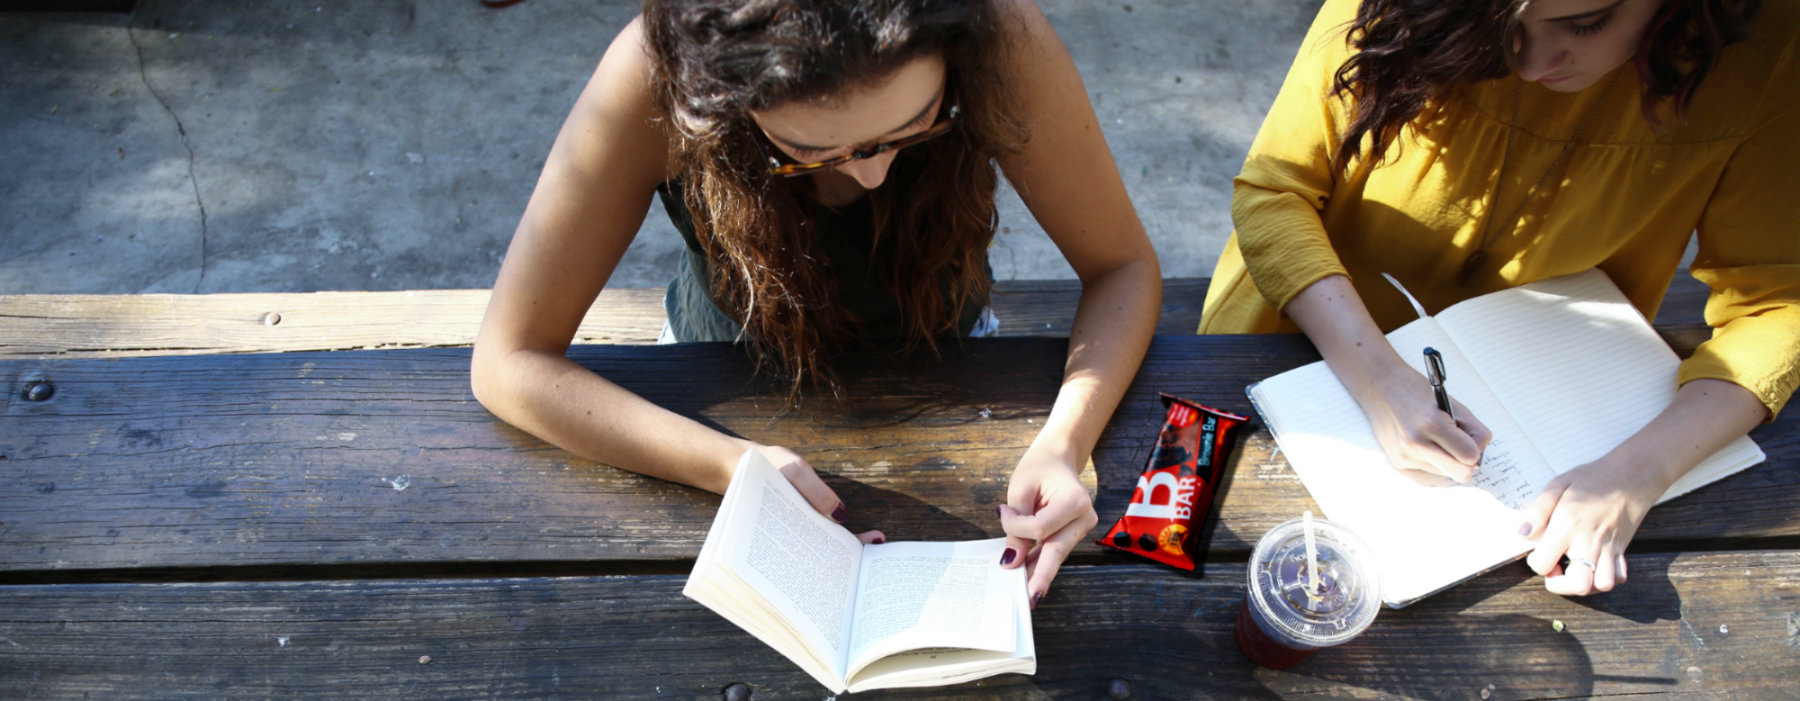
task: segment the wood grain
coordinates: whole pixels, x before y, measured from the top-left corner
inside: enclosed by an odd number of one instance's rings
[[[0,696],[8,698],[328,697],[530,698],[714,698],[728,683],[749,683],[758,698],[819,698],[827,693],[795,666],[728,622],[680,596],[680,574],[622,577],[0,586]],[[1616,593],[1571,600],[1550,594],[1521,565],[1512,566],[1405,610],[1382,612],[1368,633],[1283,671],[1256,668],[1240,656],[1232,629],[1243,590],[1241,565],[1224,566],[1201,580],[1149,565],[1068,568],[1034,616],[1040,671],[1033,677],[1007,675],[951,687],[859,694],[856,698],[1102,698],[1115,678],[1130,683],[1134,699],[1267,696],[1333,698],[1577,698],[1611,696],[1779,698],[1791,693],[1800,674],[1795,622],[1800,619],[1800,555],[1789,551],[1633,556],[1631,584]]]
[[[457,346],[472,345],[490,294],[489,290],[420,290],[388,292],[255,293],[199,295],[0,295],[0,357],[116,357],[149,355],[238,353]],[[664,319],[661,290],[614,289],[603,291],[576,333],[575,344],[653,343]]]
[[[0,377],[7,389],[0,424],[0,571],[49,573],[130,568],[541,562],[659,563],[666,570],[694,557],[718,497],[581,460],[494,419],[469,395],[466,348],[251,355],[2,361]],[[778,390],[756,381],[740,352],[723,344],[579,347],[571,357],[657,403],[732,433],[793,448],[809,458],[851,507],[853,528],[881,527],[894,539],[964,539],[999,535],[992,508],[1002,500],[1008,475],[1049,412],[1067,348],[1063,339],[975,339],[949,357],[886,362],[852,356],[844,364],[853,404],[816,400],[788,411]],[[1121,514],[1161,424],[1160,391],[1232,411],[1246,412],[1245,384],[1317,358],[1299,337],[1185,336],[1158,338],[1093,457],[1102,529]],[[1794,417],[1788,416],[1753,433],[1772,461],[1655,509],[1633,545],[1643,551],[1800,535],[1800,473],[1785,467],[1800,456]],[[1240,560],[1255,536],[1312,504],[1264,429],[1241,438],[1209,543],[1212,560]],[[48,402],[25,401],[21,387],[45,379],[57,388]],[[1085,543],[1076,554],[1086,562],[1124,558]]]
[[[489,290],[421,290],[389,292],[261,293],[197,295],[0,295],[0,357],[102,357],[463,346],[472,345],[490,294]],[[1067,336],[1081,290],[1078,281],[1029,280],[997,282],[991,301],[1004,336]],[[661,289],[608,289],[596,300],[574,337],[574,344],[654,344],[665,318]],[[1197,325],[1207,279],[1167,280],[1159,334],[1192,334]]]
[[[0,295],[0,357],[101,357],[464,346],[472,344],[489,297],[489,290],[421,290],[386,292],[260,293],[197,295]],[[997,282],[991,300],[1003,336],[1068,336],[1081,287],[1075,280],[1016,280]],[[661,289],[609,289],[602,292],[576,333],[574,344],[647,344],[655,342],[664,319]],[[1190,335],[1197,329],[1207,278],[1165,279],[1158,335]],[[1668,325],[1698,324],[1707,288],[1684,274],[1675,279],[1658,320]]]

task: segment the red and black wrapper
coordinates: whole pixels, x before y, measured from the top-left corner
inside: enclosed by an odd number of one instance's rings
[[[1138,555],[1187,571],[1197,570],[1199,535],[1206,520],[1237,430],[1248,418],[1225,412],[1164,393],[1160,398],[1167,410],[1156,444],[1124,514],[1097,544]]]

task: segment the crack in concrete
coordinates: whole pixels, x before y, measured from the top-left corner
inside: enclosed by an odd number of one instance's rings
[[[206,275],[208,253],[207,248],[209,235],[208,218],[195,173],[196,156],[182,121],[169,104],[148,80],[142,49],[135,36],[136,12],[126,23],[127,36],[135,52],[140,79],[147,90],[171,118],[177,128],[182,143],[188,154],[187,170],[200,218],[200,257],[199,274],[192,292],[198,293]]]

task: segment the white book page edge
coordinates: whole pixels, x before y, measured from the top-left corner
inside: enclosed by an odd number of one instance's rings
[[[828,689],[841,693],[845,687],[841,672],[842,663],[821,659],[803,638],[802,633],[785,620],[779,609],[721,561],[720,553],[740,539],[732,537],[746,530],[732,527],[744,507],[746,488],[740,486],[758,470],[752,464],[759,462],[764,469],[774,469],[757,451],[746,451],[739,462],[682,593],[716,613],[789,659]]]

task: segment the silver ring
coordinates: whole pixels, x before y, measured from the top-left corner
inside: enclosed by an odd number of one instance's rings
[[[1567,556],[1572,565],[1580,565],[1592,571],[1596,569],[1595,564],[1591,561],[1582,558],[1571,556]]]

